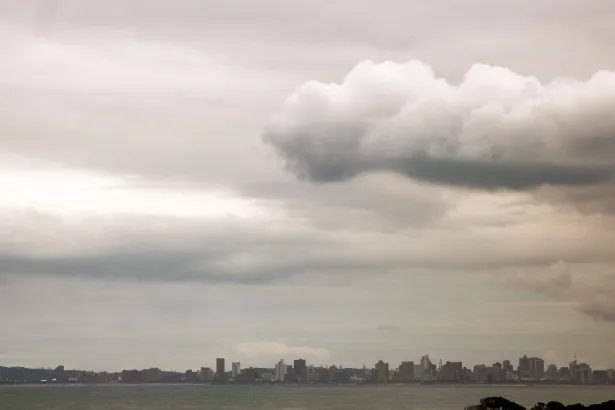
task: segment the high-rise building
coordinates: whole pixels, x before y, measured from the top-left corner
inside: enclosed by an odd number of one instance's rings
[[[502,367],[503,371],[508,372],[512,372],[514,369],[510,361],[511,360],[504,360],[502,363]]]
[[[551,364],[548,366],[547,373],[547,378],[552,381],[556,381],[559,380],[558,370],[556,365],[555,364]]]
[[[331,382],[335,382],[336,380],[336,376],[338,371],[338,367],[334,365],[327,368],[328,375],[328,381]]]
[[[475,365],[474,367],[472,376],[474,380],[482,382],[484,382],[488,380],[488,376],[489,374],[488,370],[489,368],[484,364],[480,364],[482,365]]]
[[[463,367],[461,362],[451,362],[447,361],[446,363],[441,366],[438,376],[438,380],[449,381],[461,381],[461,374]]]
[[[283,382],[285,380],[285,376],[287,373],[287,365],[285,364],[283,359],[282,359],[275,365],[274,372],[274,380],[279,382]]]
[[[241,367],[240,362],[233,362],[232,365],[232,372],[231,370],[232,378],[234,379],[238,377],[241,373]]]
[[[55,376],[57,380],[58,383],[62,382],[64,379],[64,367],[65,366],[61,365],[57,367],[56,366],[55,373],[56,373]]]
[[[577,366],[578,366],[577,363],[576,357],[575,360],[569,363],[569,371],[570,379],[575,382],[578,381]]]
[[[530,378],[531,376],[531,365],[530,358],[524,355],[523,357],[519,358],[518,373],[520,378]]]
[[[592,376],[592,370],[590,366],[586,363],[579,363],[576,367],[576,381],[581,384],[587,384],[591,382]]]
[[[305,380],[307,379],[306,368],[306,360],[302,359],[295,359],[293,365],[293,373],[297,380]]]
[[[221,382],[221,381],[225,381],[225,359],[223,358],[217,358],[216,361],[216,381]]]
[[[404,382],[410,382],[414,380],[414,362],[410,361],[403,361],[399,367],[399,376],[401,381]]]
[[[421,358],[421,380],[426,381],[433,381],[437,380],[437,369],[435,364],[431,363],[428,355],[426,355]]]
[[[318,377],[316,369],[313,365],[310,365],[307,369],[306,374],[307,381],[314,382],[318,380]]]
[[[421,359],[421,372],[424,376],[424,374],[429,374],[431,370],[431,362],[429,358],[429,355],[423,355]]]
[[[530,377],[534,379],[540,379],[544,378],[544,371],[545,369],[544,364],[544,360],[540,358],[536,357],[529,358],[530,362]]]
[[[381,359],[375,366],[375,380],[379,383],[385,383],[388,381],[389,375],[389,363],[384,363]]]

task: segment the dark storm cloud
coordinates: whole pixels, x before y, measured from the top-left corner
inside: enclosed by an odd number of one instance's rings
[[[307,83],[288,98],[280,114],[273,118],[265,129],[263,137],[285,160],[286,168],[301,178],[317,182],[344,181],[366,172],[381,171],[396,172],[417,180],[440,184],[485,189],[503,188],[517,190],[527,190],[541,185],[582,186],[602,184],[615,177],[615,121],[610,112],[615,103],[615,72],[599,72],[586,82],[558,79],[543,85],[536,78],[520,76],[505,68],[476,65],[469,70],[460,84],[453,85],[435,75],[431,68],[416,60],[404,64],[364,62],[358,65],[338,84]]]

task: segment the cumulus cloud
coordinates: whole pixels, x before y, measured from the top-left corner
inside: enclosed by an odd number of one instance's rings
[[[339,83],[326,84],[310,80],[287,99],[280,113],[272,118],[265,128],[263,137],[283,158],[286,168],[301,178],[317,182],[342,181],[373,171],[392,171],[420,181],[457,186],[486,189],[504,188],[526,190],[543,185],[568,186],[584,186],[608,183],[615,177],[615,118],[611,114],[615,101],[615,72],[600,71],[586,81],[558,78],[543,84],[536,78],[519,75],[506,68],[476,64],[469,69],[459,84],[452,84],[436,75],[431,67],[419,61],[376,63],[368,61],[359,64]]]

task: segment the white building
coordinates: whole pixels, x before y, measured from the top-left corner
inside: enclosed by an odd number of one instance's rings
[[[240,362],[233,362],[232,365],[232,378],[234,379],[238,377],[241,373],[241,367]]]
[[[274,372],[275,376],[274,377],[274,381],[278,381],[283,382],[287,373],[287,365],[285,364],[283,359],[282,359],[275,365]]]
[[[426,355],[421,358],[420,369],[420,377],[423,382],[433,381],[437,381],[437,372],[435,367],[430,360],[429,355]]]

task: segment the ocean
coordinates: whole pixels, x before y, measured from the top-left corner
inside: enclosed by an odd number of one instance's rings
[[[476,386],[333,386],[231,385],[40,385],[36,386],[0,386],[0,410],[133,410],[215,409],[234,410],[256,409],[263,410],[389,410],[453,409],[460,410],[469,405],[478,404],[480,398],[487,396],[502,396],[528,407],[540,401],[558,400],[566,404],[578,403],[589,404],[615,399],[615,388],[610,387]]]

